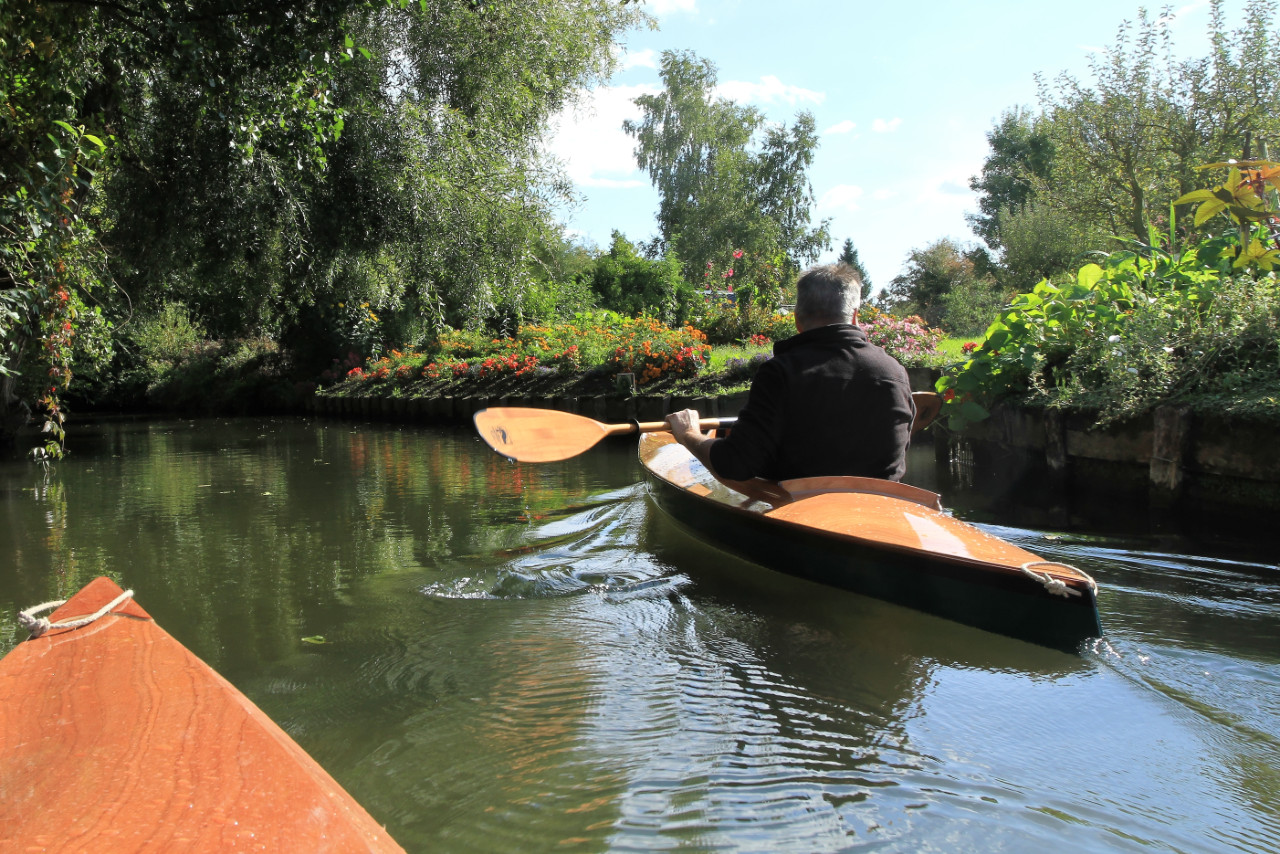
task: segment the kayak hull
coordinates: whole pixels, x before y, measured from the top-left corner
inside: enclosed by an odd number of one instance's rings
[[[51,632],[18,645],[0,663],[0,850],[365,851],[402,852],[382,827],[276,724],[234,687],[155,623],[140,606],[130,600],[86,627]],[[50,617],[53,623],[93,613],[122,592],[110,579],[97,578]]]
[[[818,493],[795,500],[777,500],[773,495],[749,496],[720,484],[669,436],[653,434],[641,438],[640,455],[648,476],[651,495],[659,507],[707,541],[760,565],[811,581],[873,597],[997,633],[1064,650],[1076,651],[1082,642],[1101,635],[1094,584],[1084,574],[1059,564],[1042,564],[1038,557],[922,503],[891,495],[859,493]],[[1052,593],[1040,579],[1021,568],[1028,563],[1030,572],[1062,581],[1063,592]],[[886,492],[896,491],[898,485],[886,484]]]

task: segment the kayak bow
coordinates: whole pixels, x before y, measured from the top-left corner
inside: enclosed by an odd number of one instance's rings
[[[402,852],[388,834],[341,786],[244,695],[160,627],[138,604],[128,600],[81,629],[59,628],[56,623],[97,611],[122,593],[111,579],[97,578],[51,615],[52,630],[15,647],[0,664],[0,850],[82,851],[109,850]]]

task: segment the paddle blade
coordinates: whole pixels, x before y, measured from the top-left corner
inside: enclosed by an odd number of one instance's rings
[[[559,461],[573,457],[591,448],[610,432],[607,426],[591,419],[570,413],[534,408],[501,407],[482,410],[476,413],[473,420],[479,435],[493,449],[504,456],[517,461],[534,463]]]

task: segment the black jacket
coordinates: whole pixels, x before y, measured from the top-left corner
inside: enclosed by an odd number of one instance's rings
[[[762,365],[753,381],[748,400],[729,436],[711,447],[710,460],[717,475],[738,481],[758,477],[774,480],[825,475],[849,475],[898,480],[904,475],[914,409],[907,371],[881,348],[870,343],[862,330],[847,323],[811,329],[775,344],[774,357]]]

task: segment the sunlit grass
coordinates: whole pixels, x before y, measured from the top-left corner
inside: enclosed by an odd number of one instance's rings
[[[945,362],[959,361],[964,358],[963,347],[965,343],[981,341],[981,336],[971,336],[969,337],[950,337],[940,340],[937,345],[937,353],[944,357]]]

